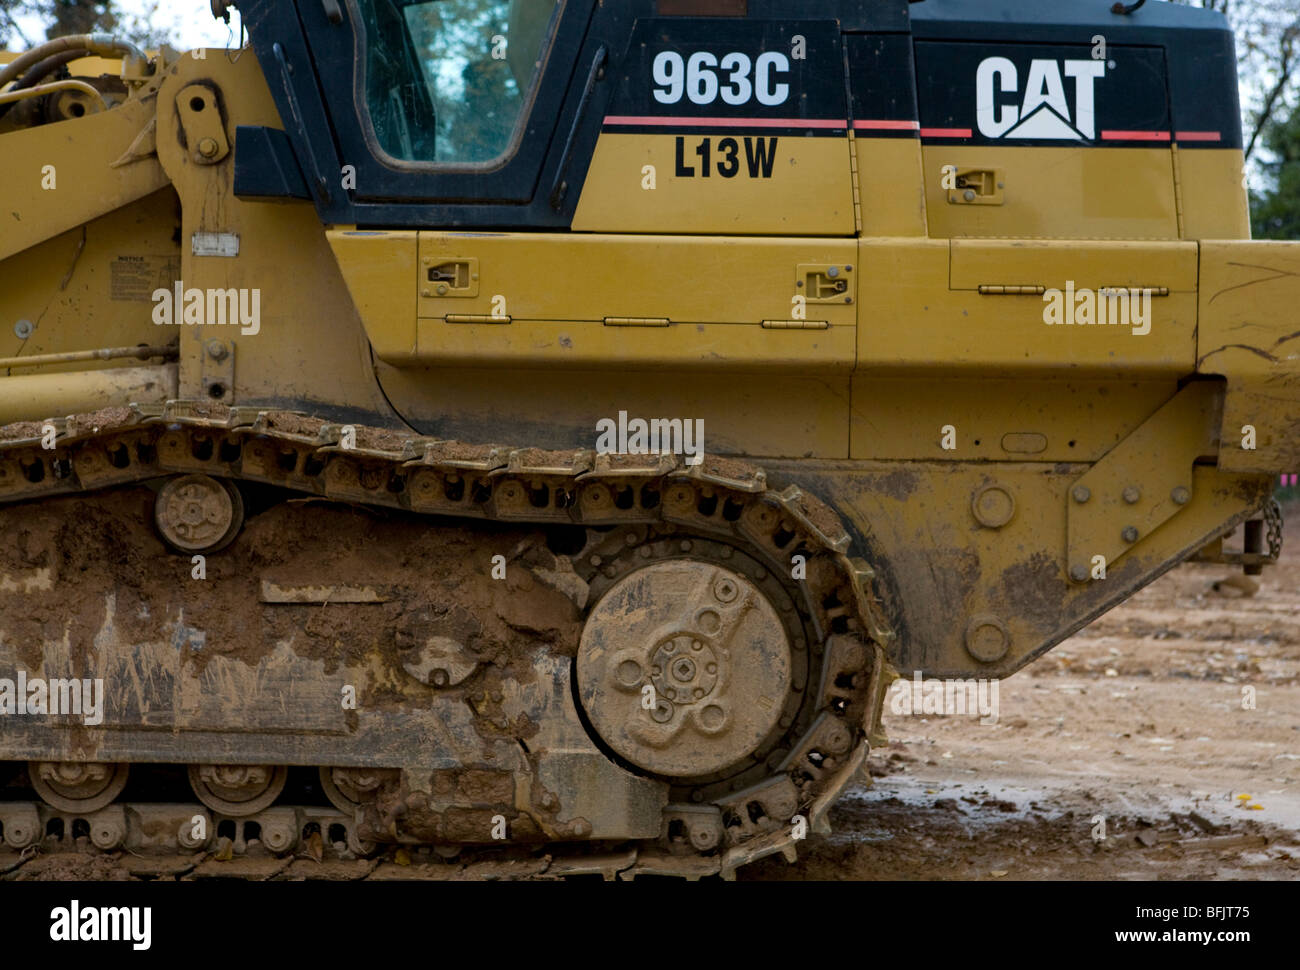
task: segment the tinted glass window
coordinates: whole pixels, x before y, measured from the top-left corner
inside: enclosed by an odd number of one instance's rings
[[[357,0],[366,31],[365,107],[380,149],[398,160],[459,165],[491,164],[509,155],[523,123],[541,72],[561,0],[426,0],[417,3],[398,0]]]

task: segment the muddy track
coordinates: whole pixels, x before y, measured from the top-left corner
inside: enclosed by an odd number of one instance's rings
[[[532,875],[595,871],[604,874],[731,875],[738,867],[775,852],[790,853],[803,831],[790,816],[817,830],[830,804],[861,766],[878,717],[885,672],[882,645],[890,635],[871,589],[871,569],[846,555],[849,539],[833,512],[796,488],[771,492],[761,470],[740,462],[714,459],[690,468],[673,456],[623,457],[436,441],[389,431],[333,425],[302,415],[177,402],[162,410],[122,409],[0,429],[0,503],[21,503],[25,516],[38,519],[52,509],[55,529],[71,515],[58,504],[77,495],[129,495],[127,487],[171,475],[196,474],[269,486],[344,503],[423,516],[445,528],[448,542],[478,521],[533,530],[562,523],[597,530],[627,529],[628,547],[660,556],[674,535],[722,537],[774,571],[786,571],[793,553],[805,557],[808,573],[795,588],[822,674],[794,726],[784,767],[734,805],[723,792],[715,799],[726,827],[720,844],[699,855],[667,842],[615,847],[612,860],[590,861],[609,846],[544,845],[520,859],[510,852],[453,867],[471,878],[493,878],[493,866],[543,867]],[[10,878],[32,875],[32,848],[74,852],[87,847],[166,856],[169,849],[214,854],[219,862],[265,851],[275,856],[263,869],[289,861],[302,845],[312,858],[366,854],[385,832],[376,820],[322,819],[314,806],[275,805],[276,817],[254,816],[227,834],[217,816],[196,845],[179,844],[175,819],[202,812],[200,805],[113,804],[111,819],[10,801],[3,806],[20,859]],[[87,562],[62,562],[86,575],[147,574],[151,558],[113,535],[116,512],[96,506],[83,516],[106,529],[99,542],[70,551]],[[34,615],[32,603],[10,602],[4,611],[10,622],[30,625],[28,644],[48,642],[48,623]],[[40,538],[24,534],[10,567],[30,566],[25,582],[43,582]],[[519,818],[539,831],[582,837],[580,823],[566,830],[525,804]],[[618,559],[606,553],[586,561],[587,579],[618,575]],[[92,604],[78,639],[88,645],[100,620]],[[90,732],[76,744],[93,762],[96,737]],[[213,628],[234,636],[238,626],[213,615]],[[94,562],[97,549],[106,550],[107,564]],[[762,581],[765,568],[757,565],[752,580]],[[404,846],[405,861],[420,847]]]

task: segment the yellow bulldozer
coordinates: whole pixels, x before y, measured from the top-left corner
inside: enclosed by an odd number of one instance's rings
[[[1300,245],[1250,241],[1233,39],[1221,15],[1194,7],[1084,0],[237,0],[248,43],[240,49],[148,53],[107,35],[66,36],[5,59],[0,70],[0,762],[0,836],[9,847],[91,844],[147,854],[261,846],[284,855],[315,835],[344,858],[412,847],[484,862],[547,854],[554,873],[724,875],[825,829],[828,806],[862,771],[892,678],[995,679],[1010,675],[1177,564],[1194,557],[1261,570],[1281,549],[1275,477],[1300,465]]]

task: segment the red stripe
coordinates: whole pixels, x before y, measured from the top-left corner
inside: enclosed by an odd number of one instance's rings
[[[603,124],[613,126],[693,127],[742,128],[780,128],[841,129],[847,128],[847,120],[826,119],[717,118],[645,116],[606,116]]]
[[[1177,141],[1206,141],[1217,142],[1222,140],[1222,136],[1220,132],[1214,131],[1177,131],[1175,137]]]
[[[1105,140],[1154,141],[1171,141],[1171,134],[1167,131],[1139,131],[1103,130],[1100,137]]]
[[[853,122],[853,127],[858,130],[920,130],[919,122],[915,121],[883,120],[858,120]]]
[[[972,129],[968,128],[920,128],[920,133],[922,137],[944,138],[970,138],[972,135]]]

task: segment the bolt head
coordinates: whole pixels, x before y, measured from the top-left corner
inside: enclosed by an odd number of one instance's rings
[[[963,198],[968,202],[972,202],[976,198],[976,193],[970,189],[966,189],[963,194]]]
[[[223,360],[229,355],[229,349],[222,341],[215,339],[210,339],[205,345],[207,352],[211,358],[218,361]]]
[[[1173,489],[1171,493],[1171,498],[1174,503],[1180,505],[1186,505],[1190,499],[1190,491],[1186,487],[1178,486]]]
[[[1139,536],[1137,528],[1133,526],[1126,526],[1122,532],[1122,539],[1127,543],[1132,543],[1136,542]]]
[[[1127,504],[1135,504],[1140,500],[1141,494],[1140,489],[1136,486],[1130,485],[1123,490],[1122,497]]]
[[[1075,502],[1082,504],[1090,500],[1091,495],[1090,488],[1080,485],[1074,487],[1072,491],[1072,496]]]
[[[1088,570],[1086,566],[1081,564],[1076,564],[1069,569],[1071,579],[1077,582],[1085,582],[1088,578]]]
[[[205,158],[212,158],[218,153],[219,149],[218,143],[212,137],[204,137],[198,142],[197,149],[199,154]]]

